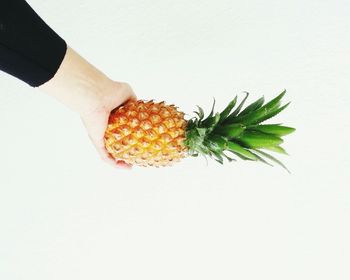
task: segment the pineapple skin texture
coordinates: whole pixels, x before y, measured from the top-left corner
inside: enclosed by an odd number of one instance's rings
[[[152,101],[132,100],[122,106],[115,109],[110,114],[106,131],[104,136],[106,149],[117,160],[122,160],[129,164],[147,167],[152,166],[156,167],[169,166],[173,163],[179,161],[187,155],[187,149],[184,144],[187,121],[184,118],[184,113],[179,111],[174,105],[167,105],[163,102],[156,103]]]

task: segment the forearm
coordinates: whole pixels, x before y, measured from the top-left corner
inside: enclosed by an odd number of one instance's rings
[[[100,105],[104,96],[107,87],[110,87],[111,81],[106,75],[92,65],[71,48],[68,45],[66,54],[58,70],[53,78],[38,88],[54,98],[55,98],[68,107],[82,115],[89,114]]]

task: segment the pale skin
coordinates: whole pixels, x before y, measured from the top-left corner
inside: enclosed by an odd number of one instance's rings
[[[104,139],[104,133],[106,129],[110,112],[115,108],[118,107],[130,99],[136,99],[136,96],[131,87],[126,83],[114,81],[112,80],[82,57],[70,47],[68,46],[65,56],[59,68],[54,77],[44,84],[38,87],[40,90],[53,97],[77,113],[78,113],[87,131],[89,137],[96,148],[101,158],[108,163],[117,168],[129,169],[131,166],[122,161],[117,161],[112,158],[105,148]]]

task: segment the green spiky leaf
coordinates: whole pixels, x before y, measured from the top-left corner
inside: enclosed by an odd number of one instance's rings
[[[262,148],[267,147],[276,146],[282,143],[284,143],[283,142],[282,138],[273,135],[255,131],[246,131],[242,133],[238,139],[240,143],[249,148]]]
[[[272,151],[278,153],[286,155],[288,155],[288,153],[280,146],[271,146],[269,147],[265,147],[264,149]]]
[[[240,124],[227,124],[229,125],[225,125],[218,127],[215,131],[215,133],[219,134],[230,139],[236,137],[238,137],[246,128],[244,125]]]
[[[256,101],[251,104],[244,109],[238,116],[242,116],[250,113],[258,109],[263,105],[264,101],[264,97],[259,98],[257,101]]]
[[[195,115],[196,113],[199,118],[199,123],[204,117],[204,111],[201,107],[197,105],[198,111],[194,111]]]
[[[214,151],[212,151],[212,156],[218,163],[223,164],[224,160],[223,159],[223,153],[218,152]]]
[[[249,95],[248,91],[247,93],[246,91],[246,96],[244,98],[235,110],[236,111],[234,111],[228,116],[224,122],[225,122],[229,123],[230,121],[231,120],[235,118],[240,111],[243,106]]]
[[[212,134],[207,137],[207,141],[209,141],[209,147],[216,147],[212,149],[214,150],[217,151],[223,151],[226,149],[227,143],[227,139],[219,135],[213,134]]]
[[[256,150],[254,151],[261,155],[274,162],[279,165],[283,168],[288,172],[290,173],[290,172],[286,166],[280,161],[271,155],[260,150]]]
[[[215,115],[209,118],[208,118],[204,121],[202,123],[203,126],[207,127],[209,133],[210,132],[213,130],[214,130],[220,119],[220,115],[221,114],[217,113]]]
[[[234,107],[237,101],[237,95],[227,106],[220,114],[220,121],[218,122],[221,122],[227,118],[227,117],[230,113]]]
[[[276,114],[283,110],[285,107],[282,110],[278,111],[280,105],[280,101],[283,96],[285,95],[285,91],[283,91],[283,92],[263,106],[255,110],[250,110],[250,112],[243,115],[237,116],[237,117],[230,120],[231,123],[242,123],[246,125],[249,125],[259,123],[268,118],[272,117],[274,112]]]
[[[236,109],[231,115],[233,118],[233,116],[237,116],[238,114],[241,110],[243,106],[249,95],[249,94],[250,93],[246,92],[245,91],[246,95],[239,105]]]
[[[255,153],[251,152],[257,157],[257,160],[267,165],[272,166],[274,166],[272,164],[268,162],[263,158]]]
[[[257,125],[249,127],[249,130],[252,130],[261,132],[271,134],[278,136],[284,136],[289,134],[295,131],[295,128],[283,126],[276,124],[265,124],[261,125]]]
[[[260,123],[262,122],[273,117],[274,116],[278,114],[282,111],[287,107],[289,106],[290,102],[281,107],[270,110],[267,114],[259,119],[257,119],[253,122],[251,123],[254,124]]]
[[[229,162],[235,161],[237,160],[233,158],[228,156],[227,154],[223,153],[222,152],[222,156],[226,158]]]
[[[208,117],[208,119],[213,116],[214,112],[215,106],[216,101],[214,97],[213,102],[213,103],[211,111]]]
[[[263,106],[267,108],[267,109],[271,109],[277,107],[278,107],[278,104],[279,106],[281,100],[286,93],[286,90],[283,90],[278,96],[274,98]]]
[[[248,150],[246,149],[234,142],[229,141],[227,144],[227,146],[228,150],[240,155],[246,159],[253,160],[257,160],[257,159],[256,155],[255,155]]]

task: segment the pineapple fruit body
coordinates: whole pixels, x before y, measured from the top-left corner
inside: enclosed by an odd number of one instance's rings
[[[108,152],[115,158],[124,161],[129,164],[144,166],[153,166],[157,167],[171,165],[171,163],[178,161],[186,155],[186,149],[184,142],[185,138],[186,122],[184,118],[184,113],[178,111],[176,107],[172,105],[165,105],[165,102],[156,103],[149,101],[136,100],[138,101],[130,101],[124,105],[112,111],[109,119],[109,123],[105,135],[105,141]]]

